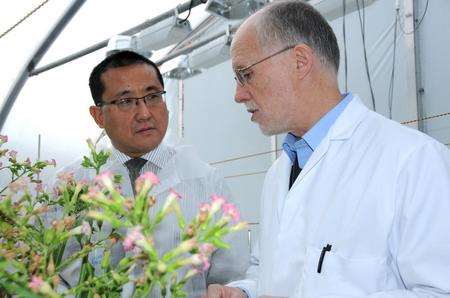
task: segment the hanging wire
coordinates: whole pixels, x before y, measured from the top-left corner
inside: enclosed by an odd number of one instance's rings
[[[395,74],[396,51],[397,43],[397,28],[399,17],[399,9],[397,8],[396,10],[394,28],[394,32],[393,51],[392,68],[389,87],[388,94],[388,96],[389,118],[392,119],[392,115],[393,97],[394,92]]]
[[[283,150],[282,148],[278,148],[278,149],[271,150],[247,155],[239,156],[232,158],[217,161],[208,163],[211,165],[214,165],[231,162],[243,159],[246,159],[273,153],[278,152]],[[400,122],[400,124],[405,125],[427,120],[439,118],[446,116],[450,116],[450,112],[445,112],[447,113],[443,113],[430,116],[419,119],[417,119],[406,121]],[[251,173],[249,174],[240,174],[237,176],[243,176],[253,174]],[[234,176],[235,175],[227,177],[229,178],[236,177]],[[254,172],[257,173],[263,173],[261,172]]]
[[[446,116],[450,116],[450,112],[445,112],[447,113],[443,113],[435,115],[422,118],[408,121],[401,122],[401,124],[405,125],[414,123],[422,121],[427,120],[438,118]]]
[[[348,67],[347,48],[346,29],[346,0],[343,0],[343,14],[342,29],[343,33],[344,53],[344,63],[345,83],[345,93],[349,92],[348,91]]]
[[[237,174],[223,177],[227,179],[232,178],[247,176],[257,175],[259,174],[263,174],[267,172],[268,170],[269,169],[261,171],[245,173]]]
[[[365,0],[362,0],[362,16],[361,14],[361,10],[359,2],[359,0],[355,0],[356,2],[358,13],[361,31],[362,40],[363,46],[364,57],[366,73],[370,89],[371,96],[373,108],[374,111],[376,111],[375,97],[374,95],[369,68],[368,63],[366,46],[365,37]]]
[[[45,0],[39,5],[28,13],[21,19],[16,23],[0,35],[0,39],[13,30],[19,25],[32,15],[38,10],[44,6],[45,4],[49,2],[49,0]]]
[[[400,27],[403,34],[408,35],[415,33],[420,27],[427,13],[429,4],[429,0],[427,0],[425,8],[423,13],[420,19],[417,23],[417,25],[415,25],[413,30],[409,32],[406,32],[404,28],[404,27],[400,21]]]
[[[192,8],[193,2],[195,0],[191,0],[190,2],[187,16],[184,18],[186,19],[184,19],[179,22],[180,24],[186,22],[190,16]]]

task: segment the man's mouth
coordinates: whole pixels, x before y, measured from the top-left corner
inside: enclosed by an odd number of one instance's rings
[[[150,127],[142,127],[144,128],[140,128],[135,131],[135,133],[139,134],[149,132],[155,129],[156,128]]]

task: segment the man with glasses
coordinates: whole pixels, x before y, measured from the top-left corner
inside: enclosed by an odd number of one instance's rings
[[[274,1],[247,19],[236,32],[231,47],[231,58],[236,80],[235,101],[243,104],[265,135],[286,134],[282,154],[267,172],[262,192],[260,222],[259,265],[247,279],[231,283],[227,286],[211,285],[208,290],[207,298],[227,298],[268,296],[306,298],[327,297],[340,298],[359,297],[387,298],[410,297],[450,297],[450,153],[445,146],[417,131],[404,127],[369,110],[355,94],[340,94],[338,85],[339,49],[335,35],[325,19],[310,5],[301,1]]]
[[[172,147],[162,142],[168,128],[168,112],[164,98],[165,91],[163,79],[159,70],[153,62],[138,54],[130,51],[121,51],[106,58],[93,69],[89,80],[89,84],[95,105],[90,107],[90,113],[100,128],[104,129],[112,145],[112,154],[103,169],[122,176],[122,193],[127,196],[133,196],[135,179],[141,174],[147,171],[155,172],[161,182],[153,189],[156,200],[155,206],[151,208],[151,217],[162,207],[171,188],[181,195],[180,206],[188,221],[198,213],[201,204],[208,201],[213,194],[222,195],[232,200],[226,184],[217,171],[199,159],[189,147],[185,146]],[[224,283],[243,276],[248,265],[248,249],[245,233],[243,232],[228,239],[232,248],[228,250],[218,250],[212,254],[210,270],[197,275],[186,284],[185,289],[188,293],[188,297],[200,297],[209,283]],[[154,239],[156,248],[162,253],[180,244],[180,235],[177,231],[177,223],[175,217],[168,217],[157,228]],[[64,273],[63,277],[73,286],[78,278],[79,268],[76,264]],[[96,171],[76,168],[75,173],[77,179],[93,179]],[[116,264],[125,255],[122,246],[118,244],[112,255],[112,263]],[[99,269],[102,252],[98,251],[89,256],[90,262]],[[65,252],[66,256],[79,249],[75,240]],[[134,287],[130,284],[125,287],[123,297],[130,296]],[[151,297],[160,297],[159,291],[155,290]]]

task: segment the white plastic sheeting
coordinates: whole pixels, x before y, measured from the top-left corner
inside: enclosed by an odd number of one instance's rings
[[[235,84],[230,62],[226,61],[194,77],[183,81],[181,89],[178,81],[166,80],[168,106],[170,113],[170,129],[166,139],[172,143],[177,142],[177,136],[184,134],[183,142],[194,145],[204,160],[215,163],[226,177],[234,195],[243,202],[245,217],[251,221],[258,221],[260,191],[265,171],[273,161],[273,154],[266,154],[225,162],[221,161],[272,150],[274,140],[263,136],[256,125],[250,122],[249,117],[242,106],[233,102]],[[88,137],[96,137],[100,132],[88,114],[88,108],[92,101],[87,83],[90,70],[104,57],[104,49],[30,79],[20,95],[2,132],[10,135],[11,145],[19,149],[22,157],[36,157],[38,133],[42,135],[42,158],[56,158],[59,166],[69,163],[86,151],[84,141]],[[40,65],[51,62],[134,26],[171,8],[182,1],[114,1],[99,0],[87,2],[55,43]],[[424,88],[423,99],[423,116],[430,116],[450,111],[450,56],[448,52],[450,37],[444,32],[450,25],[450,2],[446,0],[429,0],[428,11],[417,33],[419,38],[420,86]],[[393,0],[377,0],[365,9],[366,49],[377,109],[383,115],[389,115],[388,94],[392,64],[395,13]],[[69,2],[69,0],[50,2],[28,21],[0,40],[0,62],[3,67],[0,82],[0,94],[3,98],[23,63],[34,48]],[[416,119],[415,101],[411,98],[410,81],[411,74],[405,37],[399,24],[398,33],[392,113],[393,119],[399,122]],[[368,107],[372,106],[365,68],[358,11],[346,15],[348,70],[348,89],[360,95]],[[450,115],[425,121],[423,130],[443,143],[450,143]],[[330,22],[338,38],[341,50],[340,86],[344,92],[344,74],[342,17]],[[5,29],[24,14],[20,13],[8,19],[3,17],[9,9],[3,9],[1,27]],[[203,6],[193,10],[190,21],[203,13]],[[404,22],[403,5],[406,0],[400,0],[400,23]],[[425,6],[426,0],[415,1],[419,6],[419,17]],[[36,6],[41,1],[29,1],[29,8]],[[276,142],[279,148],[284,137],[278,135]],[[184,99],[182,112],[179,97]],[[180,130],[182,122],[184,129]]]

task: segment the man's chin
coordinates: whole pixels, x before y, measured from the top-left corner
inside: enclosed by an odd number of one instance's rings
[[[264,126],[260,124],[259,126],[262,133],[266,136],[271,136],[279,134],[284,133],[284,131],[280,129],[276,129],[271,127]]]

